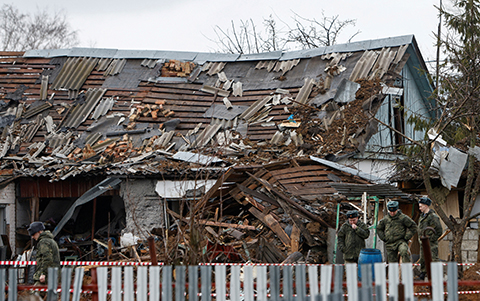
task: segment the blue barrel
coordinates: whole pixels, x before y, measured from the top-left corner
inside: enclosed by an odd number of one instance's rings
[[[374,268],[373,264],[375,263],[382,262],[382,255],[380,250],[376,249],[368,248],[364,248],[366,249],[362,249],[359,255],[358,264],[358,277],[361,281],[361,265],[364,264],[371,264],[372,266],[372,272],[373,282],[375,279],[374,272]]]

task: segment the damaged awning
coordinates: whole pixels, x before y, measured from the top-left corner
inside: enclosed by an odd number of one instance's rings
[[[107,178],[86,192],[79,198],[75,202],[69,209],[61,220],[54,229],[53,234],[54,237],[59,233],[64,226],[72,216],[76,208],[81,205],[85,204],[109,190],[115,189],[117,185],[121,183],[121,180],[117,178]]]

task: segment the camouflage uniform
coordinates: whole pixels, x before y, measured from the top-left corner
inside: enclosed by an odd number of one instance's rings
[[[369,236],[370,233],[366,224],[359,220],[358,220],[357,224],[357,228],[354,230],[348,221],[343,224],[340,229],[338,235],[338,248],[343,254],[345,262],[349,263],[358,262],[358,259],[361,249],[365,248],[365,241]]]
[[[438,238],[442,235],[443,231],[439,218],[433,209],[429,209],[429,212],[426,214],[421,214],[419,221],[418,229],[420,246],[420,257],[421,271],[426,272],[425,262],[423,253],[423,249],[422,244],[420,238],[423,234],[423,230],[427,227],[431,227],[436,231],[433,234],[432,231],[426,231],[425,234],[429,236],[430,245],[432,256],[432,261],[438,261]]]
[[[60,267],[60,258],[58,244],[54,241],[52,233],[47,230],[41,233],[38,239],[37,246],[36,261],[37,259],[36,271],[33,278],[37,285],[39,281],[41,275],[45,275],[47,282],[48,276],[48,267]]]
[[[401,212],[401,210],[397,210],[397,212],[393,217],[388,214],[380,221],[377,227],[377,232],[380,239],[384,241],[387,253],[388,262],[398,262],[400,254],[403,263],[410,262],[410,253],[408,245],[408,241],[413,237],[416,232],[417,225],[411,218]]]

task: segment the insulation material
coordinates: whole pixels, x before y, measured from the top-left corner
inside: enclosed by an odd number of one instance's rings
[[[243,86],[241,82],[234,82],[232,86],[233,92],[233,96],[238,96],[242,97],[243,95]]]
[[[448,156],[444,157],[442,156],[440,160],[439,173],[441,180],[443,186],[451,190],[452,186],[457,188],[457,185],[468,158],[468,155],[455,148],[450,147],[448,151]]]

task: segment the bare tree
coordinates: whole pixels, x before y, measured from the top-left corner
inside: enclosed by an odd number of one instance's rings
[[[287,23],[271,15],[263,20],[263,27],[259,29],[252,19],[245,21],[240,19],[240,25],[236,25],[232,19],[230,28],[222,28],[218,26],[213,27],[217,38],[211,39],[217,46],[216,52],[237,53],[254,53],[267,52],[281,50],[294,50],[314,48],[325,46],[330,46],[337,43],[340,35],[347,26],[355,26],[355,19],[340,20],[338,15],[330,17],[325,16],[323,11],[321,20],[304,18],[294,13],[293,19],[293,26],[288,25]],[[361,32],[357,31],[346,41],[352,41],[350,40]]]
[[[61,12],[56,12],[52,14],[45,9],[39,10],[34,14],[27,14],[20,12],[14,5],[4,4],[0,10],[0,34],[1,44],[0,46],[3,51],[24,51],[30,49],[51,49],[69,47],[77,45],[78,41],[77,32],[71,29],[69,23],[67,22],[65,13]]]

